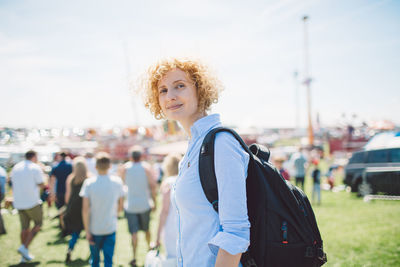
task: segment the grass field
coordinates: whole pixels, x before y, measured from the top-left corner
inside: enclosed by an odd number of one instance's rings
[[[314,208],[328,257],[328,263],[324,266],[400,266],[400,201],[392,201],[376,200],[367,203],[351,194],[343,191],[338,192],[322,191],[322,205]],[[31,253],[35,255],[35,259],[27,266],[64,266],[68,238],[62,239],[58,237],[57,220],[50,220],[46,217],[42,230],[30,246]],[[8,233],[0,237],[0,266],[17,266],[20,260],[20,256],[16,251],[19,245],[19,226],[18,215],[3,214]],[[127,229],[126,219],[120,218],[118,224],[116,251],[114,258],[115,266],[127,266],[132,257],[130,238]],[[78,242],[72,256],[72,262],[67,266],[88,266],[89,251],[87,243],[82,232],[82,237]],[[139,248],[141,252],[139,256],[139,264],[143,265],[147,247],[144,244],[144,236],[140,235]],[[155,220],[152,220],[151,228],[154,234],[156,227]],[[51,209],[49,214],[55,214],[55,210]],[[308,180],[306,188],[310,188]]]
[[[18,214],[3,214],[4,222],[6,226],[7,234],[0,236],[0,266],[89,266],[88,261],[90,254],[89,248],[83,231],[80,238],[77,243],[72,254],[72,262],[68,264],[64,263],[66,255],[69,237],[63,238],[59,237],[58,219],[50,220],[46,214],[48,211],[50,215],[55,215],[58,211],[54,208],[46,210],[47,206],[45,205],[45,220],[41,231],[35,238],[29,247],[30,253],[36,257],[30,264],[19,265],[21,257],[16,251],[20,245],[19,235],[20,231],[20,226]],[[128,230],[126,219],[122,217],[122,212],[118,222],[118,226],[115,251],[113,260],[115,266],[127,266],[132,259],[131,239]],[[144,234],[139,233],[139,264],[144,265],[144,258],[147,251]],[[152,219],[150,227],[155,235],[156,226],[155,223],[157,221]],[[157,215],[152,214],[152,218]]]

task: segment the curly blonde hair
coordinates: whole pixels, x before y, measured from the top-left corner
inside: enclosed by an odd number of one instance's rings
[[[219,93],[223,90],[223,88],[220,82],[211,72],[207,66],[193,59],[183,59],[173,58],[171,59],[164,59],[158,62],[149,68],[142,82],[142,87],[145,105],[145,107],[149,109],[156,119],[161,119],[165,118],[159,103],[159,95],[158,84],[160,81],[170,70],[177,69],[184,71],[193,82],[197,91],[198,102],[198,108],[201,113],[209,110],[212,104],[218,102]]]

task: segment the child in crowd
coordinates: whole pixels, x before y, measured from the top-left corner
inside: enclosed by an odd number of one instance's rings
[[[118,212],[123,210],[123,198],[124,194],[122,181],[120,177],[107,175],[112,163],[108,154],[104,152],[99,152],[96,158],[96,167],[98,175],[85,180],[79,195],[83,198],[82,207],[82,215],[84,227],[86,234],[86,239],[89,241],[91,254],[91,266],[95,267],[99,266],[100,256],[100,251],[103,251],[104,257],[104,267],[112,267],[112,260],[114,252]]]
[[[334,172],[337,168],[337,166],[335,165],[331,165],[329,168],[329,169],[326,175],[328,184],[329,184],[330,188],[330,190],[332,190],[334,186],[335,179],[334,176]]]
[[[312,172],[313,184],[312,201],[314,205],[316,199],[315,199],[317,196],[317,202],[319,206],[321,203],[321,191],[320,182],[321,172],[319,168],[319,161],[316,159],[315,158],[312,162],[313,166],[314,166],[314,170]]]
[[[283,163],[285,162],[285,158],[281,157],[276,157],[274,161],[276,167],[279,171],[281,175],[285,180],[290,181],[290,175],[288,171],[283,167]]]

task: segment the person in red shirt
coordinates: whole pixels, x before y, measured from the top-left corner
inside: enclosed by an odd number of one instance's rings
[[[283,157],[278,157],[274,159],[274,163],[276,167],[280,172],[281,175],[285,180],[290,181],[290,175],[288,171],[283,167],[283,163],[285,162],[285,158]]]

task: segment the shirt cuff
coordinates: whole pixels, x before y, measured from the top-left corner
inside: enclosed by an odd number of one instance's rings
[[[219,248],[223,249],[232,255],[235,255],[239,253],[242,253],[246,252],[248,247],[250,243],[247,239],[225,232],[218,232],[208,243],[208,245],[212,253],[216,256],[217,256]]]

